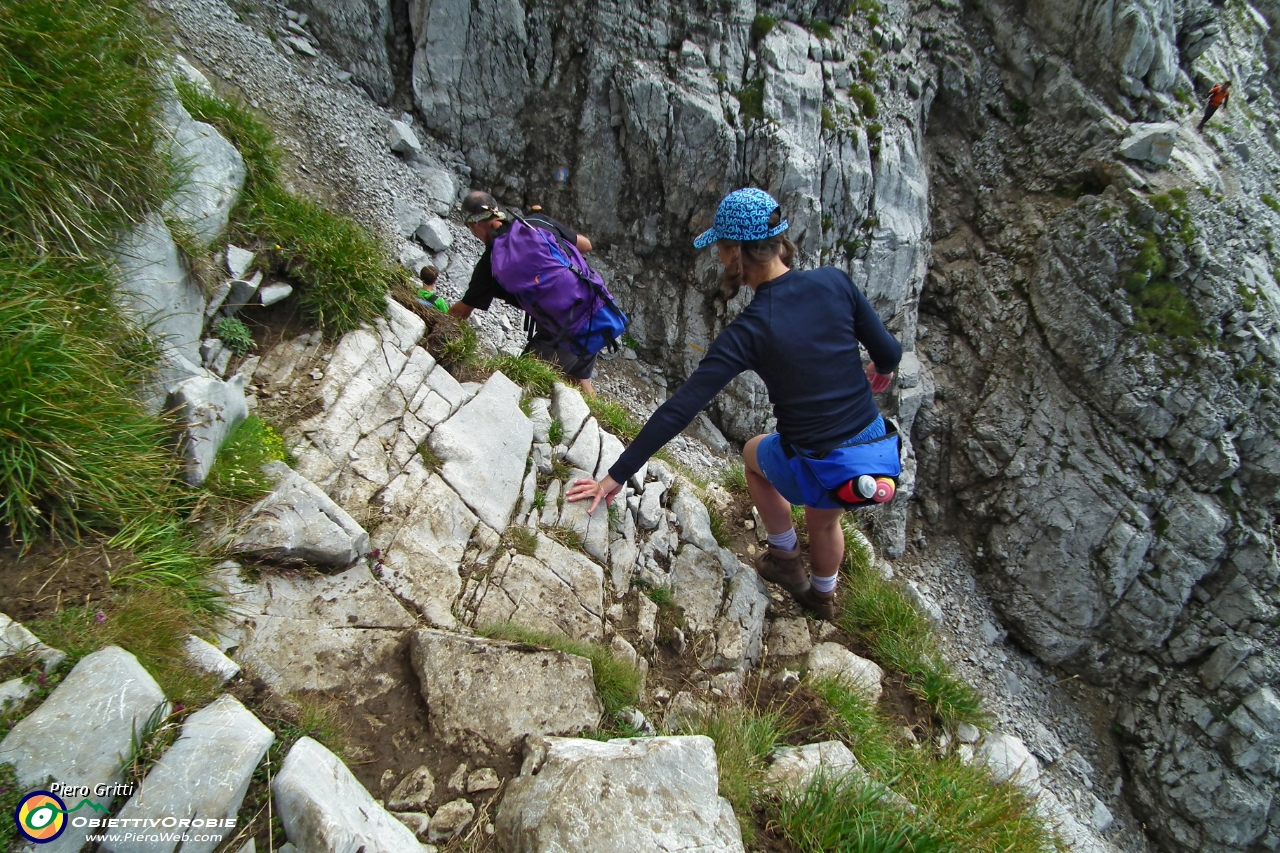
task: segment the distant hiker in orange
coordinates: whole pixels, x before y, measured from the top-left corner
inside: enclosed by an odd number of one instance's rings
[[[1206,110],[1203,118],[1198,127],[1202,131],[1206,124],[1218,109],[1226,106],[1229,101],[1230,95],[1231,81],[1227,80],[1220,84],[1214,85],[1210,91],[1206,101]]]

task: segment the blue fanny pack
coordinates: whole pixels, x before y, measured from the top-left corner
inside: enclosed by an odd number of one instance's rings
[[[784,442],[783,449],[807,505],[816,505],[823,497],[847,508],[861,507],[876,504],[852,503],[842,498],[836,493],[840,486],[863,475],[893,479],[895,488],[902,469],[900,441],[896,425],[886,419],[886,432],[884,436],[860,442],[841,445],[824,454],[815,454]]]

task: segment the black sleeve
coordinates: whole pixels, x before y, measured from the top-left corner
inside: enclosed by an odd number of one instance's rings
[[[866,349],[879,373],[886,374],[895,371],[902,357],[902,345],[892,336],[884,326],[877,313],[860,289],[850,281],[856,299],[855,333],[859,343]]]
[[[479,310],[488,310],[495,296],[511,304],[516,304],[515,298],[502,288],[492,274],[491,263],[491,247],[487,247],[474,268],[467,290],[460,301],[471,308]]]
[[[608,472],[617,483],[624,483],[658,450],[693,421],[699,412],[736,376],[751,366],[754,348],[750,335],[742,325],[731,324],[715,340],[696,370],[671,398],[661,405]]]

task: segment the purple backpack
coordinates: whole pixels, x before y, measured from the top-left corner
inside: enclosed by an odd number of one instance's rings
[[[493,241],[491,253],[491,271],[501,287],[513,296],[538,327],[552,335],[555,345],[585,357],[617,343],[629,320],[616,306],[600,275],[587,264],[578,249],[552,232],[536,227],[518,216]]]

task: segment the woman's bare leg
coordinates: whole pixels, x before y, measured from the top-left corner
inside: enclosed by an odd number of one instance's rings
[[[746,480],[753,502],[763,521],[767,532],[774,535],[784,533],[793,527],[790,504],[765,477],[760,468],[757,459],[757,450],[759,443],[767,436],[757,435],[745,444],[743,452]]]

